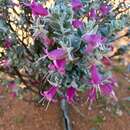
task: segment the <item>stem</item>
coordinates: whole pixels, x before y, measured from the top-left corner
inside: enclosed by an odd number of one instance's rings
[[[6,21],[5,19],[6,24],[10,27],[11,31],[15,33],[16,37],[17,37],[19,42],[22,44],[25,49],[27,53],[28,54],[30,54],[28,55],[32,57],[32,59],[31,61],[33,62],[34,61],[33,58],[34,58],[32,53],[31,52],[27,47],[25,43],[20,39],[17,33],[17,30],[14,30],[10,23],[11,23],[10,16],[9,15],[8,8],[7,8],[5,9],[4,9],[6,16]],[[27,33],[27,30],[23,27],[21,28],[24,28]],[[15,11],[14,7],[13,10]],[[29,26],[28,24],[27,27]],[[29,59],[30,59],[30,58],[29,57]]]
[[[36,94],[39,94],[39,92],[33,89],[32,88],[32,87],[28,85],[21,75],[17,68],[15,67],[13,67],[17,75],[23,83],[27,88],[29,90]]]
[[[5,69],[1,68],[0,67],[0,72],[6,73],[7,74],[11,76],[12,77],[17,78],[14,76],[17,76],[15,73],[6,71]],[[21,74],[21,76],[27,78],[28,76],[29,75]]]
[[[6,23],[10,28],[13,32],[15,32],[16,35],[19,41],[23,46],[28,54],[32,57],[33,57],[33,55],[27,47],[25,43],[19,38],[16,32],[12,27],[10,24],[10,23],[9,19]],[[32,59],[32,61],[33,61],[33,60]]]
[[[69,107],[65,99],[62,99],[61,101],[61,105],[60,103],[63,114],[64,124],[64,130],[72,130],[72,126],[69,116]]]
[[[129,35],[129,33],[126,33],[126,34],[116,38],[117,39],[114,39],[110,41],[109,42],[109,43],[114,42],[121,39],[121,38],[125,37]]]

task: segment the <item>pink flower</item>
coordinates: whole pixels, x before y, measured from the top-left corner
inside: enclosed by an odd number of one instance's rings
[[[16,88],[16,83],[13,81],[12,81],[8,83],[8,87],[12,89]]]
[[[79,0],[71,0],[72,9],[76,11],[80,10],[83,6],[82,2]]]
[[[96,20],[97,18],[97,10],[95,9],[91,9],[89,13],[88,14],[89,19],[92,20]]]
[[[72,87],[68,87],[70,88],[67,88],[66,95],[66,99],[69,104],[73,103],[74,101],[74,97],[76,93],[76,89]]]
[[[83,22],[77,19],[76,19],[72,21],[72,24],[74,28],[82,28],[83,26]]]
[[[64,49],[60,48],[53,50],[49,52],[46,50],[45,50],[47,55],[49,59],[53,61],[53,64],[51,64],[48,66],[50,70],[56,71],[54,70],[56,70],[62,75],[66,74],[65,73],[66,58],[66,51]]]
[[[112,92],[113,90],[113,86],[110,84],[106,84],[104,85],[100,85],[101,95],[105,96],[109,96]]]
[[[24,5],[28,7],[32,10],[32,14],[35,16],[39,15],[42,16],[47,16],[48,14],[48,10],[42,6],[43,5],[36,2],[34,1],[36,0],[33,0],[31,4],[28,4],[24,3]]]
[[[112,77],[108,79],[109,83],[113,86],[117,87],[118,86],[117,82],[114,77]]]
[[[86,54],[87,53],[91,53],[92,52],[94,48],[92,44],[88,44],[86,48],[85,49]]]
[[[42,98],[50,102],[55,102],[57,101],[53,98],[55,97],[58,90],[58,87],[54,86],[51,86],[51,88],[49,90],[45,91],[42,93],[41,92],[41,96],[44,97]]]
[[[51,63],[51,64],[48,65],[49,70],[56,71],[56,69],[55,65]]]
[[[116,96],[114,90],[113,92],[113,88],[112,84],[103,84],[105,85],[100,85],[101,95],[104,96],[108,96],[113,99],[113,100],[117,102],[118,100]]]
[[[51,46],[55,45],[54,44],[54,40],[50,38],[46,37],[48,36],[45,36],[41,37],[41,39],[43,43],[46,47]]]
[[[95,64],[94,63],[91,67],[90,71],[91,73],[91,82],[94,84],[100,84],[101,80],[101,77]]]
[[[57,93],[58,89],[58,87],[54,86],[50,86],[52,87],[47,90],[43,92],[41,92],[41,96],[42,96],[41,100],[38,102],[41,103],[42,101],[42,105],[44,105],[44,101],[47,100],[48,102],[47,106],[45,110],[47,110],[47,109],[49,106],[50,102],[55,102],[58,100],[54,99]]]
[[[7,38],[6,40],[5,38],[4,44],[4,48],[7,49],[11,48],[12,47],[12,43],[11,39]]]
[[[49,52],[48,52],[47,48],[45,51],[47,55],[50,60],[60,60],[65,58],[66,56],[66,51],[64,49],[60,48],[53,50]]]
[[[64,59],[60,60],[55,60],[54,59],[53,64],[49,64],[48,68],[51,70],[56,71],[57,71],[62,75],[66,74],[65,73],[65,70],[66,60]]]
[[[2,66],[4,68],[9,68],[11,64],[9,59],[6,58],[0,61],[0,66]]]
[[[86,51],[91,52],[97,47],[101,45],[102,43],[106,42],[106,38],[98,34],[87,34],[87,33],[83,35],[82,38],[87,44],[87,46]]]
[[[15,98],[17,96],[16,92],[11,92],[10,95],[11,97]]]
[[[110,11],[110,6],[106,5],[107,4],[102,4],[100,7],[99,12],[100,10],[100,12],[103,16],[108,14]]]
[[[57,71],[62,75],[66,74],[65,73],[65,70],[66,60],[64,59],[60,60],[54,60],[53,62]]]
[[[16,83],[14,81],[10,81],[8,84],[8,88],[10,88],[11,89],[10,96],[14,98],[15,97],[17,96],[18,91]]]
[[[111,60],[107,57],[103,56],[102,60],[101,60],[104,65],[110,66],[111,64]]]
[[[84,34],[82,37],[82,38],[84,41],[93,45],[98,45],[96,44],[101,43],[106,42],[106,38],[102,36],[99,34]]]

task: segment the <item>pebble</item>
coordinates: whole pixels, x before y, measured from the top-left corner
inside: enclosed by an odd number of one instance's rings
[[[122,116],[123,114],[123,113],[119,108],[118,110],[117,108],[116,113],[118,116]]]
[[[99,111],[100,114],[103,114],[103,111]]]
[[[72,121],[72,124],[75,125],[77,123],[74,121]]]

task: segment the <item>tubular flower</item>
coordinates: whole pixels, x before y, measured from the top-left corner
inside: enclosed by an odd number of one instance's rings
[[[108,96],[112,98],[113,99],[115,99],[113,100],[117,102],[118,100],[116,96],[114,90],[113,92],[113,88],[112,84],[103,84],[105,85],[100,85],[101,95],[104,96]]]
[[[16,88],[16,83],[13,81],[12,81],[8,83],[8,87],[11,88],[11,89]]]
[[[71,0],[72,9],[76,11],[80,10],[83,6],[82,2],[79,0]]]
[[[36,0],[33,0],[32,3],[28,4],[24,3],[24,5],[28,7],[32,10],[32,14],[35,16],[39,15],[42,16],[47,16],[48,14],[48,10],[42,6],[43,5],[36,2],[34,1]]]
[[[100,84],[101,82],[101,77],[95,64],[94,63],[91,67],[90,71],[91,73],[91,82],[94,84]]]
[[[91,9],[89,13],[88,14],[89,19],[92,20],[96,20],[97,18],[97,10],[95,9]]]
[[[67,88],[66,95],[66,99],[69,104],[73,103],[74,101],[74,97],[76,93],[76,89],[75,88],[71,86],[72,87]]]
[[[102,43],[106,42],[106,38],[98,34],[84,34],[82,37],[82,38],[87,44],[87,46],[86,51],[91,52],[97,47],[101,46],[102,44]]]
[[[106,5],[107,4],[102,4],[100,7],[99,11],[103,16],[108,14],[110,11],[110,6]]]
[[[76,19],[72,21],[72,24],[74,28],[82,28],[83,26],[83,22],[77,19]]]
[[[112,92],[113,90],[113,86],[110,84],[106,84],[104,85],[100,85],[101,95],[105,96],[109,96]]]
[[[46,109],[46,111],[50,103],[51,102],[56,102],[57,100],[53,98],[56,96],[58,89],[59,88],[55,86],[51,86],[51,88],[50,89],[43,92],[41,92],[42,99],[38,102],[41,103],[42,101],[42,105],[44,105],[44,101],[47,100],[48,102]]]
[[[53,71],[57,71],[62,75],[66,74],[65,73],[65,70],[66,60],[64,59],[60,60],[54,60],[52,64],[49,64],[48,68]]]
[[[54,50],[49,52],[46,50],[46,53],[48,58],[53,61],[53,62],[54,63],[49,65],[49,69],[55,71],[56,70],[62,75],[66,74],[65,73],[66,58],[66,51],[64,49],[60,48]]]
[[[53,62],[57,71],[62,75],[66,74],[65,73],[65,71],[66,59],[61,59],[63,60],[54,60]]]
[[[66,51],[64,49],[60,48],[53,50],[49,52],[48,51],[47,49],[45,50],[47,55],[50,60],[60,60],[65,58],[66,56]]]
[[[2,66],[4,68],[9,68],[11,64],[9,59],[6,58],[0,61],[0,66]]]

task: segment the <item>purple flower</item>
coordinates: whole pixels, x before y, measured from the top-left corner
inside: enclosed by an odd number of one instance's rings
[[[62,59],[60,60],[54,60],[53,62],[57,71],[62,75],[66,74],[65,73],[65,71],[66,59]]]
[[[79,0],[71,0],[72,9],[75,11],[76,11],[80,10],[83,6],[82,2]]]
[[[58,90],[58,87],[54,86],[51,86],[51,88],[49,90],[45,91],[42,93],[41,92],[41,96],[44,97],[41,99],[44,99],[50,102],[55,102],[57,101],[53,98],[55,97]]]
[[[86,54],[87,53],[91,53],[93,51],[94,47],[92,44],[88,44],[86,48],[85,49]]]
[[[56,71],[56,69],[55,65],[51,63],[51,64],[48,65],[49,70]]]
[[[104,85],[100,85],[101,95],[105,96],[109,96],[113,90],[113,86],[110,84],[106,84]]]
[[[66,95],[66,99],[69,104],[73,103],[74,101],[74,97],[76,93],[76,89],[73,87],[69,87],[68,89],[67,87]]]
[[[10,96],[14,98],[15,97],[18,95],[18,89],[16,83],[14,81],[10,81],[8,84],[8,88],[10,88],[11,89]]]
[[[98,43],[102,43],[106,41],[106,38],[102,36],[99,34],[87,34],[87,33],[82,36],[82,37],[84,41],[93,45],[97,45]]]
[[[48,36],[42,36],[44,37],[40,37],[43,43],[46,47],[51,46],[55,45],[54,44],[54,40],[53,39],[46,37]]]
[[[12,47],[12,43],[11,39],[7,38],[6,40],[5,38],[4,44],[4,48],[7,49],[11,48]]]
[[[99,12],[100,10],[100,12],[103,16],[108,14],[110,11],[110,6],[106,5],[107,4],[102,4],[100,7]]]
[[[6,58],[0,61],[0,66],[1,66],[6,69],[7,69],[8,67],[9,69],[11,64],[9,59]]]
[[[77,19],[76,19],[72,21],[72,24],[74,28],[79,28],[83,27],[83,22]]]
[[[118,100],[116,96],[114,90],[113,92],[113,88],[112,84],[107,84],[103,85],[100,85],[101,95],[105,96],[109,96],[111,98],[115,101],[117,102]]]
[[[48,52],[47,48],[45,51],[47,55],[50,60],[60,60],[65,58],[66,56],[66,51],[64,49],[60,48],[53,50],[49,52]]]
[[[100,84],[101,80],[101,77],[95,64],[93,64],[90,69],[91,75],[91,82],[94,84]]]
[[[97,10],[95,9],[91,9],[89,13],[88,14],[89,19],[92,20],[96,20],[97,18]]]
[[[66,74],[65,73],[65,70],[66,60],[64,59],[60,60],[54,60],[52,64],[49,64],[48,68],[53,71],[57,71],[62,75]]]
[[[28,4],[24,3],[24,5],[28,7],[32,10],[32,14],[35,16],[39,15],[42,16],[47,16],[48,14],[48,10],[42,6],[43,5],[36,2],[34,1],[36,0],[33,0],[32,3]]]
[[[52,102],[56,102],[58,100],[54,99],[57,93],[58,89],[59,88],[55,86],[51,86],[51,88],[48,88],[50,89],[43,92],[41,92],[41,96],[42,96],[41,100],[38,102],[41,103],[41,101],[43,106],[44,104],[44,103],[47,99],[48,103],[45,110],[47,110],[47,108],[48,108],[50,103]]]
[[[65,73],[66,58],[66,51],[64,49],[60,48],[59,48],[57,49],[56,49],[52,51],[48,52],[49,51],[45,50],[47,55],[49,59],[53,61],[53,62],[54,63],[49,65],[50,70],[56,71],[54,70],[56,70],[62,75],[66,74]]]
[[[16,83],[13,81],[12,81],[8,83],[8,87],[12,89],[15,89],[16,87]]]
[[[11,92],[10,95],[11,97],[15,98],[17,96],[16,92]]]
[[[83,35],[82,38],[87,44],[87,46],[86,51],[91,52],[97,47],[99,46],[104,42],[106,42],[106,38],[98,34],[87,34],[87,33]]]
[[[117,82],[114,77],[109,78],[108,80],[112,86],[116,86],[117,87],[118,86]]]

